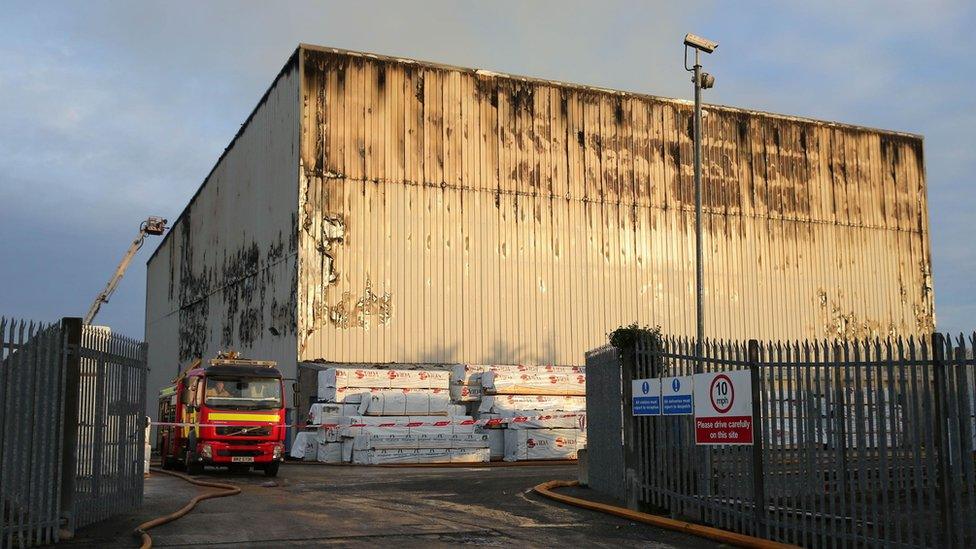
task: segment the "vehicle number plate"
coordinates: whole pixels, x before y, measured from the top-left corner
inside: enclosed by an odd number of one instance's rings
[[[231,461],[236,463],[245,462],[254,462],[254,457],[252,456],[232,456]]]

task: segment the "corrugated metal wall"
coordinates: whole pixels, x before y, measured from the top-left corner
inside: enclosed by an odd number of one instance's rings
[[[694,333],[694,235],[691,107],[676,101],[308,47],[302,49],[302,130],[299,208],[298,348],[300,360],[520,362],[581,363],[584,351],[604,343],[606,332],[623,323],[659,324],[672,334]],[[705,119],[706,332],[711,336],[781,338],[919,333],[932,329],[933,314],[922,142],[919,137],[710,106]]]
[[[286,375],[294,376],[296,368],[296,333],[297,235],[299,108],[298,62],[296,56],[284,69],[255,109],[148,262],[146,328],[150,372],[148,414],[156,416],[156,392],[197,356],[212,357],[221,349],[235,349],[255,358],[279,360]]]

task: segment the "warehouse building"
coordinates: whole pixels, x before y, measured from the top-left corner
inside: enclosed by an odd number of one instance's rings
[[[660,325],[667,333],[694,334],[695,289],[692,105],[684,101],[304,45],[295,51],[148,262],[146,334],[153,393],[194,358],[233,348],[255,358],[278,360],[288,378],[302,361],[445,363],[583,363],[583,352],[605,342],[607,332],[620,324]],[[925,177],[921,136],[710,105],[704,119],[704,216],[706,333],[713,337],[810,338],[924,333],[934,326]]]

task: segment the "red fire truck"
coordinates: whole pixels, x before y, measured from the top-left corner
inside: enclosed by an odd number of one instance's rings
[[[204,366],[199,359],[174,380],[174,384],[161,390],[159,396],[159,416],[161,424],[158,429],[157,444],[164,468],[185,467],[190,474],[199,474],[205,465],[229,467],[242,470],[253,468],[263,470],[267,476],[276,476],[283,456],[283,443],[286,431],[282,376],[273,361],[246,360],[230,353],[211,360]]]

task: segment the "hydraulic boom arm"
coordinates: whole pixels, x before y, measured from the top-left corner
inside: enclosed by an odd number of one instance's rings
[[[164,233],[167,220],[157,217],[150,217],[141,224],[137,238],[132,242],[103,291],[96,297],[84,319],[84,325],[90,325],[100,309],[101,305],[108,302],[125,273],[134,256],[142,246],[147,235],[160,235]]]

